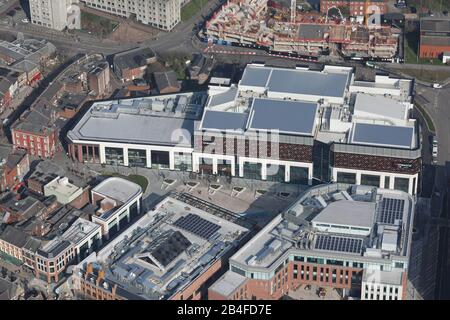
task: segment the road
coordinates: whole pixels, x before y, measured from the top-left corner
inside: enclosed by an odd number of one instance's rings
[[[74,35],[63,32],[59,32],[34,25],[19,23],[13,26],[9,25],[0,25],[0,32],[16,35],[21,31],[25,36],[43,38],[53,43],[60,49],[71,50],[75,53],[101,53],[108,55],[136,47],[140,47],[149,46],[157,52],[162,53],[177,51],[188,52],[198,52],[198,45],[194,45],[194,34],[192,30],[195,25],[203,21],[204,17],[209,15],[220,5],[221,1],[215,0],[209,1],[202,11],[193,16],[190,20],[179,23],[171,32],[161,32],[157,39],[150,39],[139,44],[128,43],[128,44],[114,42],[105,40],[101,41],[97,37],[86,34],[80,34]]]

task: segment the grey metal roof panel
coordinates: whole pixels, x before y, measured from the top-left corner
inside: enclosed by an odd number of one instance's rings
[[[272,69],[268,68],[264,68],[252,66],[248,66],[245,70],[241,80],[240,85],[244,86],[248,86],[265,87],[268,80],[270,76]]]
[[[360,144],[380,146],[393,147],[408,149],[412,148],[414,136],[414,127],[406,127],[363,123],[355,123],[352,132],[351,143]]]
[[[284,133],[298,134],[303,135],[312,136],[315,128],[315,120],[318,107],[317,103],[312,103],[296,101],[262,99],[255,99],[252,107],[251,116],[249,124],[249,129],[262,130],[278,130]]]
[[[78,129],[78,134],[84,139],[90,140],[113,141],[143,143],[150,143],[164,145],[180,145],[183,143],[175,139],[173,133],[177,130],[186,130],[192,134],[194,130],[194,120],[182,118],[169,117],[147,116],[128,114],[119,114],[116,119],[97,117],[89,117],[84,123],[80,123]],[[190,143],[186,146],[191,147]]]
[[[328,97],[343,97],[344,95],[348,80],[349,74],[347,73],[328,73],[309,71],[281,69],[274,69],[270,77],[268,85],[270,91],[276,92],[300,94]]]
[[[230,130],[244,130],[246,125],[247,115],[246,113],[227,112],[215,111],[209,111],[209,110],[205,112],[204,118],[202,124],[202,128],[205,129]]]

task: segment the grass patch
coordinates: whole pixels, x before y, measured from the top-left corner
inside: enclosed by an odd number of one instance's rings
[[[126,179],[140,185],[144,193],[146,191],[149,183],[147,178],[143,176],[139,175],[129,175]]]
[[[416,103],[415,106],[419,112],[423,117],[426,123],[429,130],[429,131],[434,132],[436,132],[435,127],[433,121],[429,115],[420,105]]]
[[[208,0],[192,0],[182,8],[181,9],[181,19],[182,21],[186,21],[188,20],[201,10],[201,8],[207,4]]]
[[[118,22],[99,16],[86,12],[81,12],[81,26],[82,30],[98,35],[102,36],[106,36],[112,32],[119,24]]]

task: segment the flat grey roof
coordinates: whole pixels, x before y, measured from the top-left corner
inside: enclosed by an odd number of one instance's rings
[[[406,149],[410,149],[413,147],[414,137],[414,127],[406,127],[385,125],[362,123],[354,123],[350,143],[380,146],[401,148]]]
[[[375,202],[365,202],[345,200],[339,200],[341,201],[332,202],[327,205],[312,221],[316,223],[322,223],[344,225],[372,228],[375,222],[375,209],[376,205]]]
[[[247,278],[241,275],[231,271],[227,271],[221,278],[212,285],[209,289],[218,293],[224,296],[228,296],[231,294],[243,284],[247,279]]]
[[[250,86],[265,87],[268,80],[270,76],[272,69],[263,67],[247,66],[244,72],[241,80],[240,85],[246,86]]]
[[[393,99],[378,95],[373,95],[358,93],[356,96],[354,111],[356,113],[360,111],[376,115],[403,120],[407,118],[408,107],[400,102]]]
[[[149,143],[159,145],[180,145],[180,141],[172,139],[175,131],[180,129],[193,133],[194,129],[194,120],[181,118],[158,116],[145,116],[133,114],[128,114],[120,113],[117,118],[95,117],[89,117],[75,126],[80,139],[98,141],[112,141],[138,143]],[[190,143],[187,147],[191,147]]]
[[[248,113],[226,112],[218,111],[214,111],[206,110],[202,123],[202,129],[232,130],[244,130],[246,124]]]
[[[334,97],[343,97],[346,88],[349,75],[348,73],[326,73],[314,71],[280,69],[274,69],[272,73],[268,84],[270,91],[310,95]]]
[[[175,146],[192,148],[192,140],[194,129],[203,112],[203,108],[207,96],[201,92],[191,93],[157,96],[96,102],[91,107],[68,134],[68,138],[73,142],[84,141],[115,142],[148,145]]]
[[[264,130],[279,130],[280,132],[312,136],[315,126],[315,120],[318,107],[317,103],[312,103],[296,101],[262,99],[254,99],[251,111],[249,123],[249,129]]]
[[[343,97],[346,89],[350,72],[340,71],[333,72],[329,70],[324,72],[308,70],[275,68],[248,65],[245,70],[240,85],[243,86],[266,87],[273,92],[299,94],[328,97]]]
[[[92,189],[92,192],[94,192],[115,200],[125,203],[136,196],[140,193],[142,193],[141,187],[135,183],[121,178],[116,177],[112,177],[105,180]]]

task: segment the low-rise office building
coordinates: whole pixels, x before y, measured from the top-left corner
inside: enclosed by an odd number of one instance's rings
[[[350,297],[367,300],[400,300],[406,298],[406,290],[415,202],[411,195],[401,191],[383,189],[367,186],[353,186],[346,184],[329,184],[311,188],[283,213],[278,216],[230,258],[230,270],[209,288],[208,299],[278,299],[292,290],[296,290],[300,285],[314,285],[341,289],[343,298]]]
[[[101,226],[83,218],[79,218],[60,236],[55,238],[46,244],[41,248],[37,250],[36,257],[36,261],[35,274],[37,278],[41,278],[49,283],[58,282],[61,278],[61,274],[65,272],[68,265],[77,263],[82,260],[92,252],[100,247],[102,243],[102,237]]]
[[[198,202],[193,198],[187,201],[183,196],[176,194],[166,198],[98,252],[91,255],[74,268],[71,282],[74,291],[84,296],[101,300],[135,300],[139,299],[152,300],[196,300],[205,298],[208,285],[223,269],[229,257],[249,234],[249,229],[237,216],[222,209],[203,202]]]

